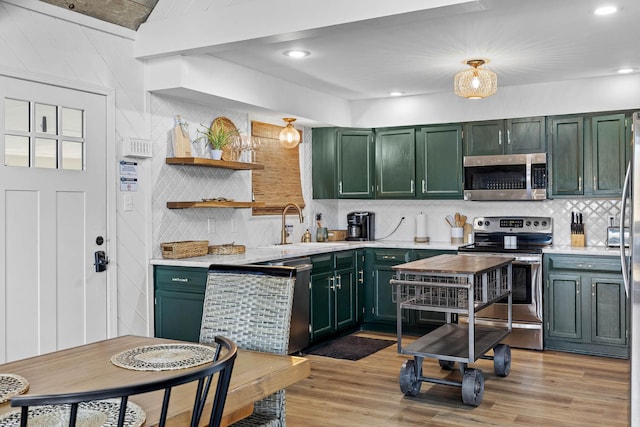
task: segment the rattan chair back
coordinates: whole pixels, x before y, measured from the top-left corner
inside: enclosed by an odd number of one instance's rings
[[[224,335],[232,338],[239,348],[285,355],[288,347],[296,272],[296,267],[276,266],[245,266],[211,265],[209,269],[205,295],[200,337],[200,343],[208,343],[215,335]],[[282,390],[254,404],[254,414],[233,426],[285,426],[285,392]]]

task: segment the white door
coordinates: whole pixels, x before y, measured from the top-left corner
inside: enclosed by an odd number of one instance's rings
[[[0,76],[0,265],[0,357],[0,363],[107,338],[107,272],[95,272],[94,252],[101,250],[108,256],[106,226],[106,96]]]

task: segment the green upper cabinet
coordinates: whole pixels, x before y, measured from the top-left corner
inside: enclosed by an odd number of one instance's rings
[[[617,196],[621,194],[626,170],[626,143],[627,139],[624,114],[604,115],[591,118],[592,162],[592,194],[598,196]]]
[[[358,198],[372,198],[374,193],[374,172],[373,168],[374,150],[374,133],[371,129],[316,128],[312,129],[312,175],[313,199]]]
[[[374,139],[374,134],[372,130],[350,129],[339,129],[337,133],[337,168],[338,190],[338,198],[372,198],[373,194],[373,183],[374,173],[373,169],[374,151],[373,145]]]
[[[464,133],[465,145],[465,155],[491,155],[546,152],[546,144],[545,117],[531,117],[501,120],[465,123]]]
[[[336,163],[336,136],[337,130],[334,128],[312,128],[312,177],[313,199],[333,199],[337,198],[337,192],[338,188],[337,184]]]
[[[596,197],[620,197],[627,163],[627,142],[630,137],[630,130],[627,125],[629,117],[623,113],[618,114],[553,117],[549,118],[550,138],[551,142],[550,153],[550,180],[552,184],[551,193],[552,197],[573,197],[577,196]]]
[[[584,194],[583,178],[584,174],[584,134],[583,130],[584,126],[582,117],[574,117],[560,118],[552,118],[549,120],[550,128],[551,146],[550,165],[550,180],[552,184],[552,196],[576,196]]]
[[[376,152],[376,198],[401,198],[405,199],[415,197],[415,184],[416,180],[415,167],[415,131],[412,127],[407,129],[376,130],[375,142]]]
[[[420,128],[418,133],[416,144],[417,193],[418,197],[428,199],[463,199],[463,176],[462,159],[463,155],[462,134],[462,125],[439,125]]]

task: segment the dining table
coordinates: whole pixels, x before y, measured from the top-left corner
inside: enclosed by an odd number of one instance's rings
[[[154,380],[175,375],[175,370],[154,371],[144,370],[132,370],[116,366],[111,360],[112,356],[141,347],[175,343],[194,344],[161,338],[126,335],[32,357],[0,364],[0,374],[9,374],[21,376],[29,383],[26,393],[37,395],[66,393],[117,387]],[[250,415],[253,410],[254,403],[275,392],[304,379],[310,375],[310,361],[303,357],[282,355],[238,349],[223,413],[223,425],[228,425]],[[189,383],[172,389],[168,420],[168,425],[179,426],[189,425],[196,383]],[[163,390],[132,396],[129,400],[140,406],[147,416],[144,426],[154,426],[158,424],[162,402]],[[211,390],[203,415],[202,425],[208,421],[213,394]],[[0,416],[15,409],[8,401],[0,404]],[[198,369],[198,366],[185,369]]]

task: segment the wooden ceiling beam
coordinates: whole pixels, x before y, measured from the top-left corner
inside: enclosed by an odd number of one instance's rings
[[[148,17],[159,0],[39,0],[52,5],[62,7],[72,11],[104,21],[112,23],[135,31]]]

